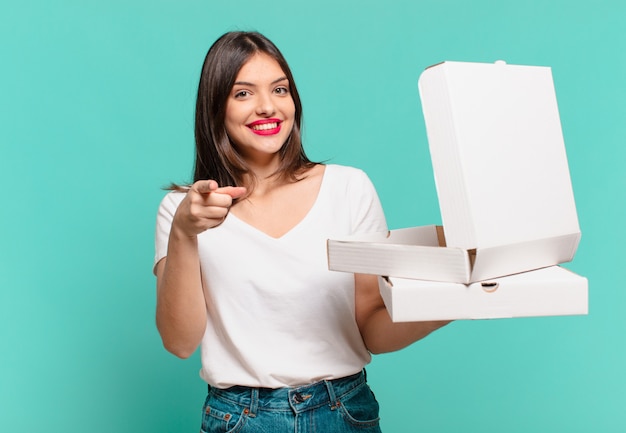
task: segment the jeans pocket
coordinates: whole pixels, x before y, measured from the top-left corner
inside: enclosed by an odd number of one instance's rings
[[[379,425],[379,405],[373,393],[367,384],[363,383],[351,391],[341,396],[339,400],[339,408],[342,414],[348,423],[358,427],[371,427]]]
[[[247,417],[247,410],[236,404],[223,401],[210,395],[206,399],[203,409],[201,428],[201,433],[234,433],[240,431],[245,424]]]

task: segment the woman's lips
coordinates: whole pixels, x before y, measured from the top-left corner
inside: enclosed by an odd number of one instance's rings
[[[258,120],[246,125],[252,132],[258,135],[272,135],[276,134],[280,132],[282,120],[278,119],[261,119],[263,120]]]

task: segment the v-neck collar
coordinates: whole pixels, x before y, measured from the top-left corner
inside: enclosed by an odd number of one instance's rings
[[[284,239],[294,232],[298,231],[303,226],[304,226],[316,211],[322,198],[327,184],[328,173],[330,166],[325,164],[324,171],[317,195],[313,203],[305,215],[293,226],[282,235],[278,237],[275,237],[270,235],[264,231],[238,217],[234,213],[229,213],[225,221],[225,222],[231,221],[245,227],[249,231],[275,241],[279,241]]]

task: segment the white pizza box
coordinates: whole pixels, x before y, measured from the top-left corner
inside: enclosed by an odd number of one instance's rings
[[[467,283],[519,273],[571,261],[577,249],[581,234],[574,199],[551,71],[550,67],[508,65],[503,62],[492,63],[445,62],[426,69],[420,76],[419,87],[445,237],[437,237],[432,226],[421,227],[328,241],[329,268],[333,270],[462,283]]]
[[[468,284],[437,282],[389,277],[379,277],[379,288],[389,314],[394,322],[441,320],[488,319],[544,316],[579,315],[588,314],[588,283],[587,279],[559,266],[550,267],[486,281]]]
[[[554,245],[560,242],[563,249],[570,247],[572,257],[578,243],[570,238],[560,239],[548,239],[480,249],[480,253],[476,250],[469,250],[447,246],[443,226],[429,225],[349,236],[344,238],[329,239],[327,243],[328,265],[330,270],[446,282],[469,283],[522,272],[528,268],[532,270],[546,267],[546,263],[553,265],[558,264],[554,252]],[[516,264],[521,261],[523,266]]]

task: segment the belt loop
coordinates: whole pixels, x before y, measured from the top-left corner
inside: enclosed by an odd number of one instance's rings
[[[329,396],[331,410],[335,410],[337,407],[339,403],[336,397],[332,381],[326,380],[324,380],[325,385],[326,385]]]
[[[249,416],[251,417],[255,417],[258,410],[259,396],[259,389],[255,387],[256,388],[252,388],[251,393],[251,399],[250,406],[249,411],[250,409]]]

